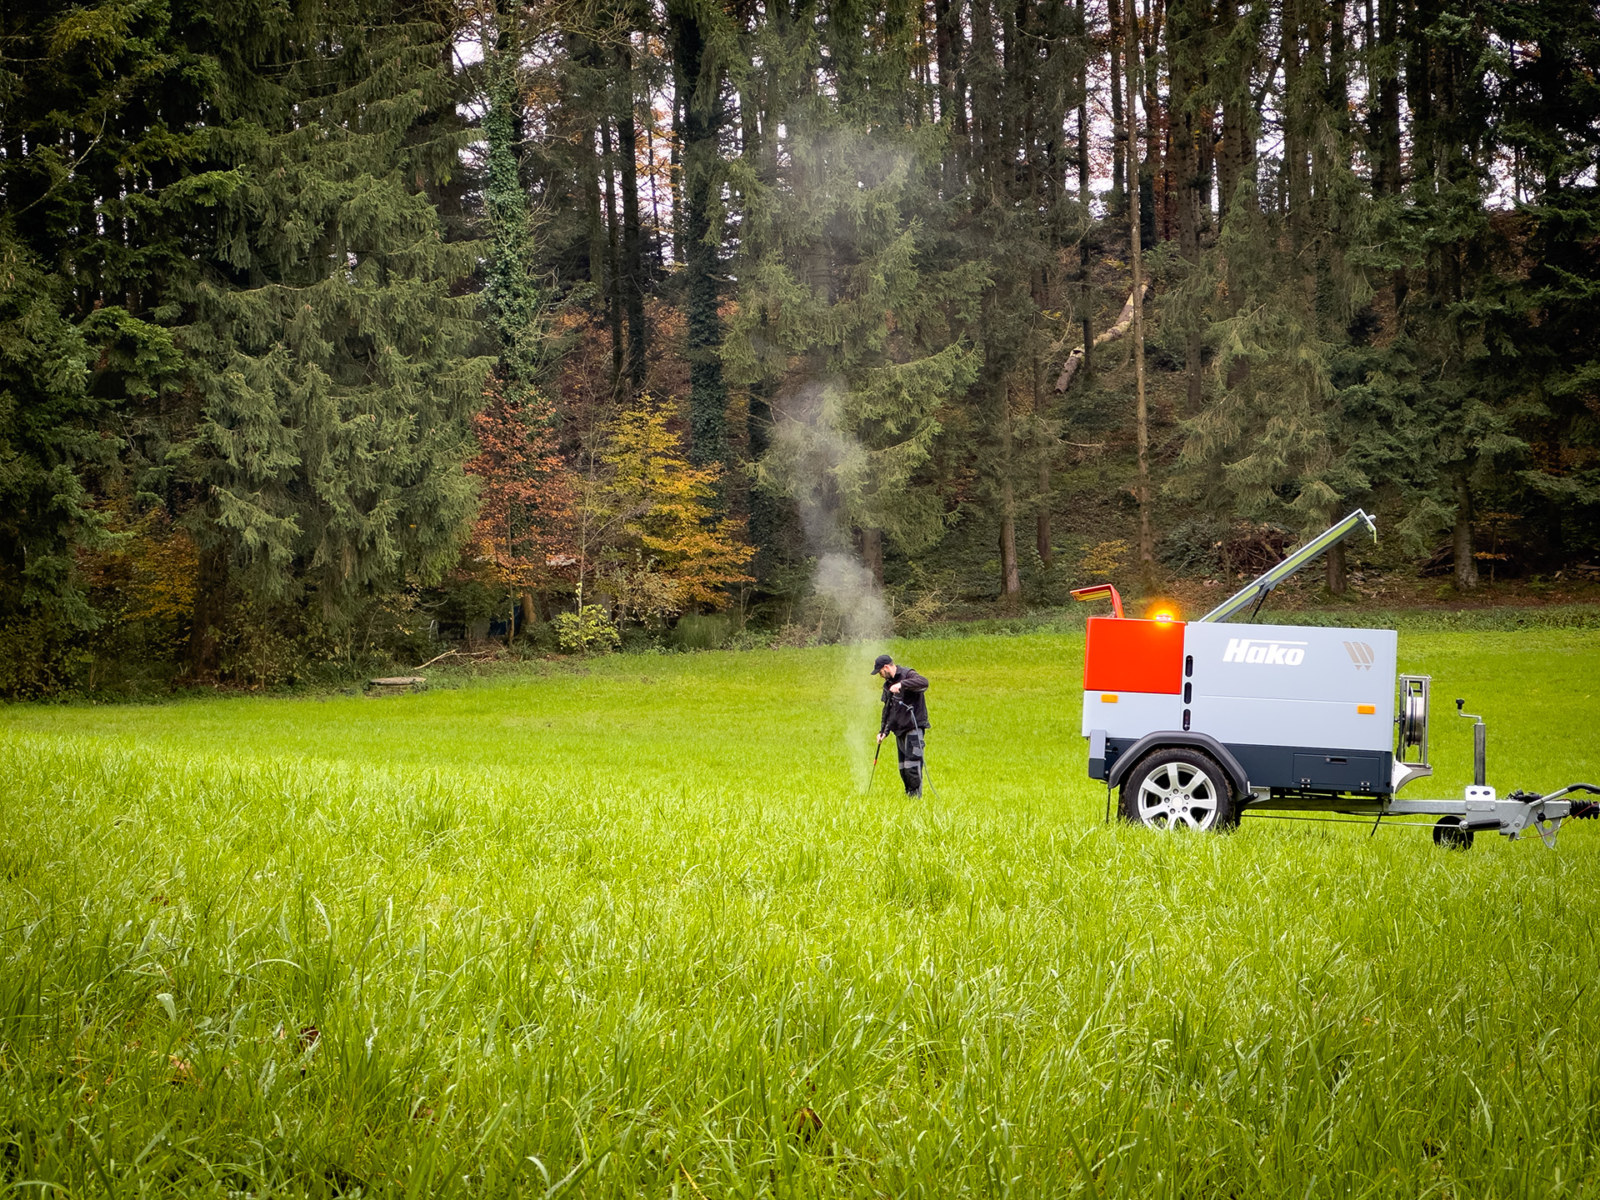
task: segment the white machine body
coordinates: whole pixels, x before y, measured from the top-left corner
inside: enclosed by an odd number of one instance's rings
[[[1087,738],[1103,733],[1106,755],[1102,767],[1111,768],[1119,754],[1153,731],[1172,731],[1212,738],[1231,754],[1255,788],[1382,795],[1394,790],[1395,683],[1397,667],[1397,633],[1383,629],[1336,629],[1269,625],[1211,624],[1098,617],[1090,619],[1087,641],[1082,731]]]

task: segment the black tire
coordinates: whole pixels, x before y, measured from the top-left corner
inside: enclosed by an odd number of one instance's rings
[[[1235,827],[1240,816],[1228,776],[1212,757],[1191,748],[1171,748],[1153,752],[1138,762],[1121,784],[1119,810],[1123,820],[1156,828],[1179,826],[1206,831],[1222,831]]]
[[[1460,816],[1443,816],[1436,822],[1432,835],[1435,845],[1448,850],[1464,851],[1471,848],[1474,838],[1474,833],[1472,829],[1463,825]]]

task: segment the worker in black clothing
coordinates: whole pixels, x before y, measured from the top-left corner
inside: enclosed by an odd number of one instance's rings
[[[908,797],[919,798],[922,790],[925,743],[925,733],[929,726],[925,697],[929,681],[911,668],[896,665],[888,654],[877,656],[872,673],[883,678],[882,696],[883,712],[878,739],[879,743],[892,733],[897,741],[900,774]]]

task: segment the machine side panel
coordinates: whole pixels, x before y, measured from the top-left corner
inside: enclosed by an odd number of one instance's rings
[[[1392,755],[1388,750],[1378,754],[1357,752],[1334,747],[1290,747],[1252,744],[1224,743],[1247,776],[1252,788],[1277,788],[1304,791],[1386,794],[1391,791]],[[1106,762],[1112,766],[1139,739],[1131,737],[1112,737],[1106,741]]]
[[[1193,623],[1185,626],[1185,651],[1193,660],[1194,692],[1215,698],[1283,699],[1377,704],[1381,724],[1393,723],[1398,638],[1395,631],[1378,629],[1336,629],[1287,626]]]
[[[1136,739],[1153,730],[1181,728],[1183,706],[1180,695],[1152,694],[1147,693],[1085,690],[1083,704],[1082,735],[1088,737],[1093,729],[1104,730],[1109,738]]]
[[[1255,625],[1191,624],[1186,627],[1186,651],[1190,664],[1190,727],[1210,734],[1225,744],[1274,745],[1292,749],[1322,747],[1376,753],[1389,753],[1393,747],[1397,635],[1393,630],[1320,628]],[[1288,781],[1274,786],[1302,786]]]
[[[1185,640],[1183,623],[1100,617],[1093,617],[1087,622],[1085,652],[1085,689],[1096,691],[1176,694],[1181,691]]]
[[[1313,700],[1253,699],[1208,696],[1197,687],[1191,706],[1191,728],[1211,735],[1224,744],[1272,744],[1289,748],[1329,746],[1372,753],[1391,751],[1394,737],[1392,721],[1384,719],[1381,706],[1373,702],[1364,706],[1376,710],[1366,714],[1355,701],[1326,702]]]
[[[1252,787],[1315,791],[1390,794],[1393,758],[1391,751],[1365,753],[1327,745],[1300,747],[1229,744],[1229,748],[1248,773]]]

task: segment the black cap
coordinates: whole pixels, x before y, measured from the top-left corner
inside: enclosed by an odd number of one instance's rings
[[[875,660],[872,670],[868,673],[875,675],[878,674],[885,665],[890,665],[893,661],[891,656],[887,654],[880,654]]]

